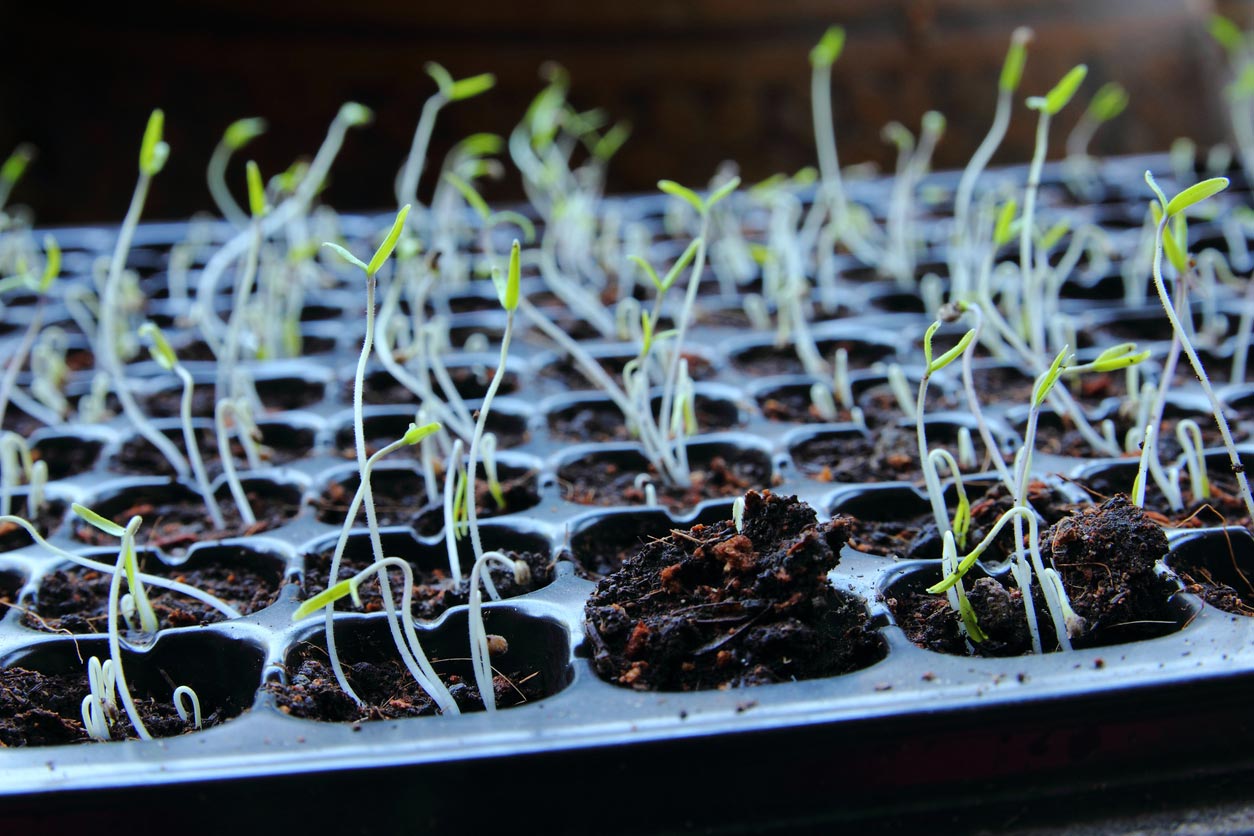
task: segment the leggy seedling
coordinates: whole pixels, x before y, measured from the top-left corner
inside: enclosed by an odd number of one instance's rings
[[[520,297],[521,268],[520,263],[520,244],[516,239],[512,245],[508,266],[507,275],[503,278],[494,272],[493,278],[501,305],[506,312],[506,324],[502,339],[500,358],[482,402],[467,456],[467,475],[466,508],[473,551],[477,563],[484,555],[477,523],[477,504],[475,490],[477,467],[477,457],[492,402],[503,378]]]
[[[1156,227],[1152,275],[1156,291],[1176,337],[1179,341],[1206,395],[1229,458],[1231,468],[1236,478],[1240,494],[1250,517],[1254,520],[1254,501],[1244,469],[1221,404],[1185,328],[1176,314],[1172,300],[1163,280],[1162,267],[1165,228],[1172,218],[1192,206],[1226,189],[1229,183],[1227,178],[1212,178],[1195,184],[1185,189],[1168,201],[1155,181],[1151,172],[1147,171],[1145,177],[1160,203],[1161,215]]]
[[[140,335],[151,341],[150,351],[153,359],[163,370],[175,372],[182,384],[182,394],[180,400],[180,416],[185,446],[196,482],[215,530],[220,531],[226,529],[226,523],[214,496],[197,442],[192,417],[192,402],[194,391],[194,381],[190,373],[178,360],[175,353],[161,331],[155,324],[147,322],[139,330]]]
[[[131,203],[120,230],[101,297],[97,337],[95,343],[98,369],[107,374],[124,412],[139,433],[146,439],[168,460],[179,477],[185,478],[190,474],[187,460],[174,444],[148,421],[135,399],[117,350],[118,341],[121,335],[119,321],[122,272],[152,179],[164,166],[169,154],[169,148],[162,138],[164,118],[162,110],[155,110],[150,117],[144,136],[139,157],[139,177]]]
[[[249,219],[234,199],[227,184],[225,174],[231,156],[256,138],[264,133],[267,127],[264,119],[253,117],[238,120],[229,125],[211,155],[207,171],[207,181],[210,192],[219,210],[225,218],[237,227],[245,226]]]

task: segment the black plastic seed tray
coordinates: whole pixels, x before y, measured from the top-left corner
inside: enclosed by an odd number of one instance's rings
[[[846,547],[831,583],[863,600],[881,645],[879,662],[844,676],[722,691],[647,694],[601,680],[587,659],[583,606],[595,583],[582,576],[650,537],[730,517],[730,500],[708,501],[686,511],[581,505],[563,498],[570,466],[591,458],[638,469],[641,456],[633,442],[576,442],[553,428],[567,417],[613,406],[564,370],[553,345],[529,327],[513,343],[505,387],[493,410],[502,467],[528,485],[530,500],[482,523],[485,542],[559,557],[553,581],[540,590],[485,606],[488,630],[508,640],[507,665],[539,681],[541,697],[499,712],[357,723],[320,723],[283,714],[267,686],[290,678],[298,652],[323,643],[321,618],[292,623],[309,559],[335,542],[340,525],[321,503],[354,477],[350,388],[361,332],[361,291],[348,279],[306,297],[305,357],[251,366],[263,405],[261,428],[283,462],[243,475],[249,487],[288,503],[283,524],[268,531],[221,541],[146,543],[155,566],[233,565],[265,577],[276,600],[241,619],[164,629],[150,646],[126,651],[126,673],[140,692],[163,693],[174,683],[192,685],[207,708],[237,715],[212,729],[164,739],[0,750],[0,808],[11,823],[114,824],[139,813],[178,816],[181,829],[207,832],[248,811],[252,822],[326,832],[478,822],[510,826],[542,815],[550,832],[640,832],[881,819],[894,821],[977,805],[1000,810],[1044,799],[1243,773],[1251,767],[1248,701],[1254,685],[1254,620],[1220,611],[1182,588],[1158,638],[1071,652],[997,659],[949,656],[912,646],[884,602],[897,588],[926,586],[940,577],[938,561],[873,556]],[[758,469],[762,487],[809,502],[822,518],[839,511],[889,518],[927,511],[924,495],[911,484],[834,481],[808,458],[816,440],[867,432],[854,424],[816,422],[803,408],[812,379],[793,361],[756,373],[761,357],[777,354],[770,335],[749,335],[736,318],[739,303],[712,289],[700,299],[704,318],[687,343],[702,411],[717,427],[694,438],[689,453],[696,467],[716,457]],[[896,361],[917,381],[926,315],[890,282],[840,277],[840,317],[814,326],[819,347],[849,346],[857,395],[884,391],[884,363]],[[54,474],[50,497],[117,514],[151,500],[195,492],[162,474],[124,473],[117,459],[135,432],[119,421],[38,429],[30,439],[50,462],[75,449],[76,463]],[[86,657],[107,654],[103,635],[43,632],[24,618],[63,561],[30,545],[0,554],[0,592],[15,603],[0,622],[0,663],[55,674],[82,671]],[[1134,329],[1160,362],[1163,335],[1147,303],[1143,323],[1115,302],[1093,301],[1107,275],[1085,275],[1062,295],[1089,349],[1119,342]],[[476,288],[445,298],[454,345],[485,333],[488,352],[451,354],[473,406],[494,362],[504,316],[474,300],[493,297]],[[1241,529],[1172,531],[1166,575],[1177,553],[1221,577],[1254,573],[1254,538]],[[388,552],[434,570],[446,560],[442,537],[416,522],[430,508],[406,508],[383,532]],[[469,677],[466,607],[458,605],[419,628],[436,666]],[[337,613],[337,637],[347,658],[381,658],[392,651],[382,614]],[[1085,495],[1067,480],[1102,468],[1127,469],[1129,459],[1096,460],[1038,454],[1034,471],[1075,501]],[[943,444],[968,422],[955,371],[934,380],[933,441]],[[133,260],[158,287],[166,247],[187,233],[179,224],[142,227]],[[61,231],[67,268],[84,269],[113,243],[109,230]],[[392,439],[412,421],[417,400],[367,406],[367,436]],[[988,407],[993,432],[1006,453],[1018,443],[1023,402]],[[176,381],[142,360],[130,368],[149,410]],[[379,466],[375,494],[419,478],[415,461],[400,455]],[[49,539],[63,548],[112,558],[77,538],[78,523],[66,515]],[[1222,389],[1244,437],[1251,426],[1248,385]],[[1134,184],[1153,158],[1115,161],[1108,175]],[[1195,384],[1178,386],[1180,409],[1205,411]],[[605,340],[593,353],[608,360],[631,357],[632,347]],[[661,203],[653,198],[623,204],[624,212],[656,217]],[[197,338],[170,316],[168,331],[177,349]],[[347,231],[365,236],[382,224],[375,219],[344,219]],[[386,370],[372,364],[367,386],[391,393]],[[1103,204],[1101,217],[1132,215],[1139,203]],[[1114,222],[1111,240],[1131,246],[1137,231]],[[770,406],[791,399],[801,412],[772,419]],[[188,361],[199,382],[212,386],[212,366]],[[49,317],[75,338],[73,322],[56,309]],[[1098,398],[1089,411],[1105,416],[1118,402]],[[66,389],[82,395],[90,380],[79,372]],[[1236,297],[1214,300],[1220,311],[1240,312]],[[16,326],[26,314],[11,306],[3,315]],[[171,313],[169,302],[156,299],[149,313]],[[158,423],[177,438],[176,420]]]

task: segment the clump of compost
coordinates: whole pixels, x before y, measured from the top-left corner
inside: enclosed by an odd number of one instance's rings
[[[851,528],[847,517],[820,524],[812,508],[796,499],[754,492],[746,494],[741,530],[731,521],[695,527],[646,544],[615,572],[601,580],[586,606],[587,628],[596,669],[607,680],[641,690],[691,690],[745,686],[840,674],[865,667],[883,657],[882,644],[870,628],[863,601],[831,587],[827,575],[836,565]]]

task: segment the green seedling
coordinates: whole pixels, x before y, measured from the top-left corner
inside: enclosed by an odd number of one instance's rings
[[[932,376],[962,356],[977,335],[974,329],[967,331],[956,344],[938,357],[933,354],[933,336],[943,323],[937,319],[928,328],[923,337],[924,371],[920,379],[914,413],[919,458],[934,519],[941,533],[951,530],[950,521],[945,504],[943,491],[933,458],[929,455],[924,416],[927,391]],[[951,471],[957,475],[957,462],[951,464]]]
[[[1033,269],[1032,250],[1032,237],[1035,220],[1035,206],[1048,144],[1050,122],[1071,100],[1087,74],[1086,65],[1079,65],[1070,70],[1044,97],[1029,97],[1026,105],[1039,113],[1035,146],[1024,195],[1023,211],[1020,229],[1020,266],[1025,296],[1029,301],[1027,309],[1032,310],[1043,303],[1039,273]],[[1033,317],[1028,341],[1037,355],[1044,355],[1044,321],[1042,317]]]
[[[1174,216],[1223,191],[1230,182],[1225,178],[1212,178],[1192,185],[1168,200],[1159,188],[1150,171],[1144,176],[1160,203],[1161,216],[1156,225],[1155,246],[1152,273],[1155,288],[1173,330],[1173,335],[1186,355],[1206,395],[1229,458],[1230,465],[1237,481],[1240,494],[1248,512],[1254,518],[1254,501],[1243,466],[1220,402],[1196,351],[1175,309],[1172,298],[1165,285],[1162,274],[1163,242],[1166,226]]]
[[[235,226],[242,227],[248,223],[248,217],[240,207],[232,195],[226,181],[226,172],[231,156],[267,130],[267,122],[263,119],[254,117],[237,120],[229,125],[211,155],[207,171],[207,180],[210,193],[223,216]]]
[[[12,510],[13,493],[24,477],[28,486],[26,507],[28,516],[35,519],[44,504],[44,492],[48,479],[47,463],[41,460],[35,460],[29,444],[21,435],[4,430],[0,435],[0,515],[9,515]]]
[[[500,304],[506,313],[506,326],[503,334],[499,360],[481,404],[467,455],[466,476],[467,484],[465,505],[472,545],[476,562],[484,556],[478,525],[474,484],[476,480],[478,456],[492,402],[503,378],[514,328],[516,312],[520,301],[521,273],[521,245],[516,239],[512,244],[506,276],[502,277],[497,271],[492,276]],[[505,506],[498,484],[496,496],[499,504]]]
[[[418,184],[425,161],[430,140],[438,113],[446,104],[471,98],[489,91],[495,84],[495,77],[491,74],[482,74],[455,81],[446,69],[434,62],[428,62],[425,67],[426,72],[437,83],[437,92],[425,101],[411,144],[410,151],[397,178],[396,197],[398,206],[416,205]]]
[[[993,114],[993,123],[964,169],[954,197],[953,210],[954,235],[949,262],[949,273],[953,282],[953,296],[959,300],[966,298],[973,281],[973,272],[980,260],[974,237],[974,230],[971,215],[971,204],[979,178],[1006,136],[1015,94],[1023,77],[1023,67],[1027,60],[1027,46],[1032,39],[1032,30],[1020,26],[1011,36],[1011,40],[997,85],[997,107]]]
[[[21,143],[0,166],[0,211],[4,208],[14,188],[24,175],[31,161],[35,158],[36,154],[34,146],[27,143]]]
[[[162,139],[164,118],[162,110],[154,110],[150,117],[143,137],[139,159],[140,175],[127,213],[120,230],[101,295],[97,334],[94,345],[98,368],[107,375],[125,415],[139,433],[168,460],[179,478],[186,478],[190,475],[188,461],[172,442],[152,425],[136,402],[118,351],[118,343],[122,327],[122,273],[153,177],[163,168],[169,154],[169,148]]]
[[[115,672],[112,660],[107,658],[103,664],[97,656],[91,656],[87,665],[89,691],[81,703],[81,716],[84,728],[89,737],[100,742],[106,742],[111,739],[110,727],[118,718],[120,712],[116,700],[117,689]]]
[[[402,447],[418,444],[440,430],[440,424],[434,423],[421,426],[412,424],[402,438],[385,446],[371,455],[360,469],[359,485],[348,507],[345,520],[335,547],[328,572],[328,579],[338,577],[341,562],[357,515],[363,504],[372,502],[370,485],[373,468],[377,462]],[[333,603],[348,592],[341,582],[304,603],[297,613],[302,618],[325,606],[325,626],[328,656],[340,688],[359,705],[364,704],[349,684],[337,652],[333,621]],[[392,636],[408,665],[412,660],[396,621],[389,583],[384,570],[379,569],[379,582],[384,595]],[[373,547],[382,550],[376,522],[369,532]],[[337,587],[341,588],[338,596],[317,604],[312,603],[321,600]],[[405,592],[407,603],[412,579],[412,573]],[[368,515],[373,512],[372,505],[366,504]],[[404,617],[410,613],[406,602]],[[368,573],[359,573],[364,580]]]
[[[324,609],[328,614],[328,639],[334,634],[330,626],[330,615],[337,601],[349,596],[360,606],[358,587],[373,576],[379,580],[387,605],[387,617],[397,649],[410,674],[445,714],[461,714],[457,704],[434,670],[419,641],[412,615],[412,599],[414,580],[413,570],[408,562],[396,557],[388,557],[376,561],[350,578],[336,583],[306,601],[293,613],[292,620],[298,621]],[[391,592],[386,580],[388,569],[398,569],[403,576],[399,624],[397,619],[395,602],[391,601]],[[349,685],[341,670],[336,669],[341,688],[361,706],[362,702]]]
[[[496,711],[495,690],[493,686],[493,673],[490,661],[490,641],[484,625],[482,610],[483,587],[487,588],[493,601],[501,599],[490,579],[490,566],[494,563],[512,574],[517,584],[524,588],[529,585],[531,576],[528,564],[521,560],[511,561],[498,551],[488,551],[477,558],[470,574],[470,592],[468,608],[470,655],[476,683],[485,708],[490,713]]]
[[[312,161],[291,172],[278,190],[289,195],[266,213],[259,225],[263,241],[292,225],[300,226],[313,200],[321,189],[350,129],[368,124],[372,118],[371,109],[350,101],[341,106],[331,123],[326,136]],[[197,285],[196,300],[189,314],[189,319],[199,327],[205,340],[216,356],[221,352],[224,339],[222,319],[211,309],[211,300],[216,299],[217,285],[223,274],[246,254],[256,238],[255,230],[246,228],[240,230],[211,256],[202,271]],[[225,396],[226,392],[218,391],[217,397]]]
[[[226,528],[225,520],[216,502],[196,440],[192,416],[192,402],[195,385],[191,374],[178,360],[174,351],[160,329],[149,321],[139,328],[139,335],[151,342],[150,350],[152,358],[163,370],[175,372],[182,384],[182,394],[180,400],[180,417],[185,447],[198,488],[215,529],[220,532]]]

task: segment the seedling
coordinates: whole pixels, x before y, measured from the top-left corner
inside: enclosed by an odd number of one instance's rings
[[[338,600],[348,596],[360,607],[359,586],[372,577],[378,578],[387,603],[387,617],[398,652],[411,675],[445,714],[459,715],[460,709],[432,666],[419,641],[412,616],[413,571],[408,562],[396,557],[387,557],[373,563],[350,578],[336,583],[306,601],[293,613],[292,620],[298,621],[324,608],[329,614]],[[402,594],[399,625],[397,619],[395,602],[391,601],[391,590],[385,579],[388,569],[398,569],[403,575]],[[341,688],[361,706],[362,702],[348,684],[336,660],[336,672]],[[328,641],[333,636],[332,629],[328,627]],[[328,646],[329,655],[333,652]]]
[[[424,69],[437,85],[437,92],[426,100],[412,140],[409,153],[397,178],[396,191],[397,205],[406,207],[417,204],[417,187],[438,113],[446,104],[471,98],[491,90],[495,83],[495,77],[491,74],[482,74],[456,80],[440,65],[434,62],[428,62]]]
[[[164,118],[162,110],[154,110],[149,119],[141,147],[139,159],[139,178],[127,213],[120,230],[101,295],[98,328],[94,346],[98,368],[107,375],[126,416],[140,434],[166,458],[181,479],[189,475],[188,461],[174,444],[148,421],[135,399],[118,351],[118,342],[122,325],[120,321],[122,272],[147,195],[153,177],[162,170],[169,155],[169,148],[162,138]]]
[[[502,339],[499,361],[483,399],[467,455],[467,487],[465,504],[472,545],[476,562],[482,558],[483,550],[478,525],[475,489],[478,455],[492,401],[498,391],[504,372],[514,328],[515,316],[519,304],[521,274],[520,259],[521,247],[516,239],[511,248],[507,274],[504,278],[494,272],[493,279],[502,308],[506,311],[506,324]],[[499,504],[504,505],[498,484],[496,496]]]
[[[950,258],[950,268],[954,299],[965,299],[973,279],[972,275],[980,260],[974,240],[975,232],[971,216],[971,203],[979,178],[1004,138],[1008,128],[1013,99],[1021,80],[1026,57],[1026,48],[1032,37],[1031,29],[1021,27],[1012,32],[1011,43],[1004,61],[998,84],[998,95],[992,126],[964,170],[955,193],[954,212],[954,235]]]
[[[1028,107],[1039,112],[1035,146],[1024,195],[1023,212],[1020,224],[1020,268],[1024,285],[1024,295],[1030,307],[1043,303],[1041,282],[1032,259],[1032,241],[1034,230],[1036,201],[1048,144],[1050,122],[1074,96],[1087,73],[1086,65],[1079,65],[1070,70],[1044,97],[1030,97],[1027,101]],[[1044,321],[1042,317],[1034,317],[1030,320],[1034,326],[1029,333],[1029,342],[1036,354],[1045,354]]]
[[[139,335],[151,341],[150,351],[153,359],[162,369],[173,372],[179,377],[183,388],[180,400],[180,416],[187,455],[199,490],[215,530],[221,531],[226,528],[225,520],[217,504],[196,439],[192,418],[192,402],[195,385],[190,372],[179,362],[175,353],[161,331],[155,324],[147,322],[139,330]]]
[[[211,155],[207,171],[207,180],[210,192],[219,210],[225,218],[238,228],[248,224],[248,216],[239,206],[232,195],[226,181],[225,173],[231,156],[266,131],[267,125],[264,119],[253,117],[238,120],[229,125]]]
[[[476,684],[485,708],[489,713],[497,711],[491,663],[490,641],[484,625],[482,610],[483,587],[487,587],[490,597],[494,600],[501,599],[490,579],[490,566],[494,563],[514,575],[516,582],[521,586],[530,583],[530,569],[526,561],[511,561],[498,551],[488,551],[477,558],[470,574],[470,591],[468,611],[470,653]]]
[[[1243,466],[1222,407],[1188,334],[1174,308],[1173,302],[1163,280],[1162,269],[1165,229],[1172,218],[1200,202],[1225,190],[1230,182],[1225,178],[1213,178],[1199,182],[1185,189],[1168,201],[1157,185],[1150,171],[1146,171],[1146,181],[1154,191],[1160,206],[1160,216],[1156,228],[1152,275],[1156,291],[1173,330],[1174,338],[1178,340],[1190,363],[1208,400],[1229,458],[1230,465],[1237,481],[1240,494],[1250,516],[1254,518],[1254,501]]]
[[[915,420],[919,459],[934,517],[939,530],[943,533],[950,530],[950,523],[939,478],[934,461],[929,454],[924,417],[927,389],[932,376],[959,358],[976,337],[975,329],[967,331],[957,343],[938,357],[933,356],[932,338],[942,323],[938,320],[931,324],[923,337],[924,370],[919,383],[915,411]],[[950,468],[957,473],[956,463]]]
[[[48,480],[46,462],[34,459],[29,445],[23,437],[13,432],[3,431],[0,435],[0,514],[7,515],[11,514],[13,493],[23,477],[28,485],[26,506],[28,517],[35,518],[44,504],[44,490]]]

